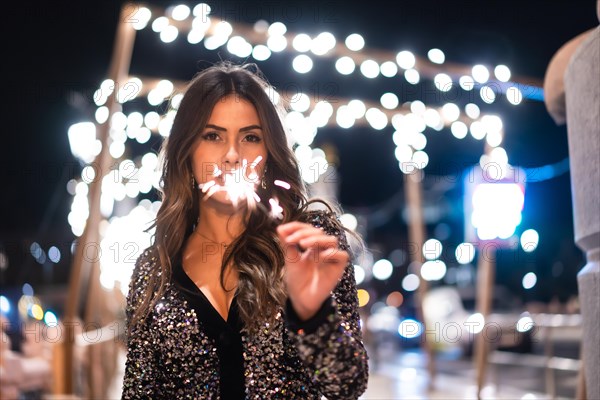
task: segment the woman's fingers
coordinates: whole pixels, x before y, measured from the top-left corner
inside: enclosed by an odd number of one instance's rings
[[[298,225],[294,227],[279,231],[280,236],[284,238],[286,242],[296,242],[305,237],[312,235],[316,235],[324,231],[311,225],[305,224],[301,224],[303,225]]]
[[[329,249],[338,250],[338,241],[336,237],[324,234],[322,231],[316,234],[309,232],[305,232],[295,238],[287,238],[285,241],[284,246],[297,246],[301,252],[305,252],[309,250],[313,253],[320,253],[321,251]]]
[[[335,265],[339,264],[345,267],[349,259],[348,253],[338,247],[338,240],[334,237],[329,236],[327,237],[311,237],[301,241],[298,245],[301,249],[299,254],[303,260],[310,260],[318,264],[335,264]],[[295,244],[291,244],[289,245],[295,248]]]
[[[321,246],[325,246],[329,247],[337,244],[337,240],[334,236],[328,235],[321,229],[305,223],[293,222],[278,227],[278,232],[283,244],[296,244],[304,250],[310,247]]]
[[[277,229],[282,241],[283,245],[290,248],[286,248],[286,255],[292,255],[295,260],[301,254],[304,259],[311,259],[316,262],[330,264],[338,264],[345,267],[350,257],[347,252],[339,248],[339,242],[336,236],[326,234],[323,230],[306,223],[296,222],[292,222],[279,226]]]
[[[284,239],[286,243],[300,243],[309,244],[306,242],[317,240],[321,236],[326,236],[323,231],[310,229],[298,231]]]
[[[345,267],[349,260],[349,256],[347,252],[338,248],[329,248],[324,250],[320,251],[319,256],[321,262],[329,264],[339,264]]]
[[[300,246],[305,249],[314,249],[318,251],[331,248],[337,249],[338,245],[337,238],[332,236],[324,235],[313,235],[311,236],[307,236],[297,241]]]
[[[296,231],[302,228],[308,227],[312,227],[315,228],[313,226],[309,224],[296,221],[286,223],[278,226],[277,229],[278,233],[283,236],[287,236],[295,231]]]

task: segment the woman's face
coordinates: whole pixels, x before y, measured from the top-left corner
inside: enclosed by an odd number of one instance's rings
[[[224,174],[242,167],[244,160],[250,165],[258,159],[262,160],[254,164],[256,168],[248,167],[243,169],[242,177],[235,175],[236,180],[245,179],[249,182],[256,181],[256,177],[261,177],[267,157],[267,151],[264,139],[265,133],[262,128],[256,109],[251,103],[237,95],[228,95],[217,102],[212,111],[206,126],[195,143],[192,155],[192,163],[193,173],[197,183],[204,184],[213,180],[219,185],[224,185]],[[210,201],[231,204],[231,201],[223,190],[210,195]],[[216,168],[224,173],[215,178]],[[251,176],[254,171],[257,176]]]

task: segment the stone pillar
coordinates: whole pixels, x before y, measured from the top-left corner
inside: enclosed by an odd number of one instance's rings
[[[571,174],[571,179],[574,219],[575,242],[586,255],[587,263],[578,274],[579,296],[583,321],[583,357],[587,395],[588,399],[600,399],[600,51],[600,27],[596,27],[586,38],[574,52],[564,74],[566,113]]]

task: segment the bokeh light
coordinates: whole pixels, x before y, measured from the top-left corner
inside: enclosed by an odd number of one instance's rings
[[[433,238],[427,240],[423,245],[422,252],[424,256],[427,260],[434,260],[440,257],[443,248],[442,243],[438,240]]]
[[[420,283],[419,277],[415,274],[408,274],[403,278],[402,283],[402,287],[405,291],[410,292],[415,290],[419,287]]]
[[[535,325],[533,320],[529,314],[528,313],[524,313],[519,319],[516,324],[516,328],[518,332],[526,332],[532,329]]]
[[[397,54],[396,59],[397,64],[403,69],[407,70],[411,69],[415,66],[416,60],[414,54],[409,51],[402,51]]]
[[[527,272],[529,273],[525,274],[522,280],[522,285],[524,289],[528,290],[532,288],[536,285],[537,281],[537,275],[533,272]]]
[[[393,291],[387,296],[386,300],[386,304],[391,307],[399,307],[403,304],[404,298],[404,297],[401,293],[397,291]]]
[[[533,229],[526,229],[521,235],[520,240],[520,244],[524,252],[531,252],[535,250],[538,246],[539,242],[539,235],[537,231]]]
[[[385,280],[389,278],[393,271],[393,265],[389,260],[385,259],[380,259],[374,263],[372,268],[373,276],[377,279],[381,280]]]
[[[472,75],[475,81],[479,83],[485,83],[488,81],[490,74],[488,68],[483,65],[479,64],[472,67]]]
[[[313,66],[313,62],[311,58],[304,54],[303,54],[296,56],[293,60],[292,65],[295,71],[299,73],[307,73],[311,70]]]
[[[7,314],[10,312],[11,308],[10,302],[9,302],[8,298],[3,295],[0,295],[0,312],[4,313],[2,314]]]
[[[368,304],[370,300],[370,296],[368,292],[364,289],[358,289],[357,292],[359,307],[363,307],[367,305]]]
[[[472,334],[476,334],[482,331],[484,327],[485,321],[485,320],[484,316],[480,313],[474,313],[467,318],[464,324],[467,328],[468,332]]]
[[[422,265],[421,270],[421,275],[424,280],[430,281],[434,281],[441,280],[445,275],[447,271],[446,265],[443,261],[439,260],[433,261],[427,261]]]
[[[48,327],[56,327],[58,324],[58,319],[56,315],[51,311],[49,311],[49,310],[45,312],[44,317],[44,321]]]
[[[363,266],[358,265],[354,265],[354,273],[357,286],[358,285],[359,285],[365,280],[366,274],[364,268],[361,267]]]
[[[418,337],[422,334],[423,326],[420,322],[410,318],[405,318],[399,325],[398,332],[402,338],[410,339]]]
[[[455,255],[456,259],[459,264],[467,264],[471,263],[474,259],[475,255],[475,246],[471,243],[462,243],[457,246],[455,251]]]
[[[345,40],[345,44],[348,49],[354,51],[358,51],[362,50],[365,44],[364,38],[359,34],[355,33],[353,33],[348,36]]]
[[[442,50],[435,48],[428,51],[428,57],[431,62],[437,64],[443,64],[445,60],[445,55]]]
[[[336,61],[335,66],[336,69],[340,74],[347,75],[351,74],[355,69],[355,63],[352,58],[351,58],[347,56],[342,57]]]
[[[344,227],[348,229],[353,231],[356,230],[358,223],[357,219],[353,214],[349,213],[345,213],[340,216],[340,221]]]
[[[507,82],[510,80],[511,76],[511,72],[509,68],[505,65],[499,65],[494,68],[494,74],[498,80],[503,82]]]

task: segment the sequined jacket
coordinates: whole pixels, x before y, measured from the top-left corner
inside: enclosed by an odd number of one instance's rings
[[[356,399],[365,391],[368,377],[367,354],[363,345],[359,321],[358,305],[353,267],[350,261],[331,297],[331,312],[315,326],[302,326],[290,318],[284,307],[280,310],[274,323],[266,324],[254,335],[242,333],[245,391],[246,399],[321,399],[321,395],[329,399]],[[162,297],[143,324],[133,327],[127,338],[128,353],[123,388],[123,398],[182,399],[219,399],[219,361],[214,342],[208,337],[194,310],[171,283]],[[147,285],[147,277],[156,271],[158,258],[151,246],[137,260],[130,285],[126,309],[128,320],[141,301],[141,296]],[[338,236],[340,247],[348,251],[346,236],[330,222],[335,216],[328,212],[311,212],[309,220],[313,225],[322,227],[327,233]]]

